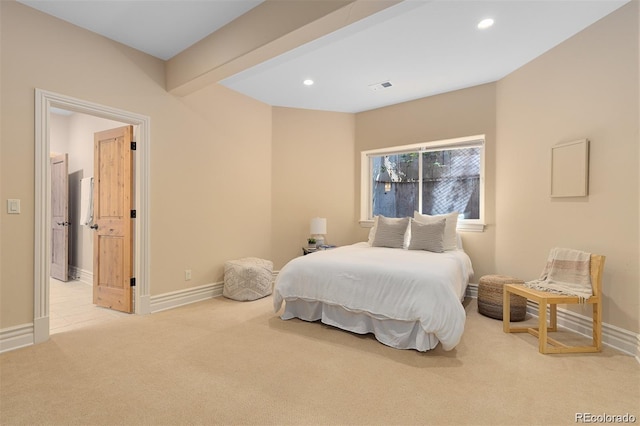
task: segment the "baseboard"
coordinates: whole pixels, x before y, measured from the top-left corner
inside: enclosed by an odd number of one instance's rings
[[[215,297],[222,296],[224,284],[223,282],[218,282],[197,287],[185,289],[150,297],[150,305],[149,312],[153,313],[166,310],[185,305],[210,299]],[[274,271],[272,284],[272,286],[279,271]]]
[[[50,333],[50,320],[48,316],[37,318],[34,320],[33,327],[34,336],[33,343],[36,344],[41,343],[49,339]]]
[[[150,299],[145,301],[149,306],[146,311],[152,313],[158,312],[217,297],[222,295],[223,283],[219,282],[149,297]],[[634,357],[640,364],[640,335],[603,322],[602,340],[604,344]],[[0,353],[16,349],[34,344],[34,325],[31,323],[0,330]],[[592,319],[564,309],[558,308],[558,326],[590,338]],[[470,283],[466,290],[467,297],[477,298],[477,284]],[[529,301],[527,307],[527,312],[536,317],[538,316],[538,305]],[[277,275],[274,271],[274,280]]]
[[[469,283],[466,289],[466,297],[477,299],[478,289],[478,284]]]
[[[209,299],[220,296],[222,295],[223,287],[223,282],[218,282],[176,291],[155,296],[151,296],[150,301],[150,312],[153,313],[162,311]]]
[[[73,277],[76,280],[92,285],[93,283],[93,275],[92,271],[88,271],[75,266],[69,265],[69,275]]]
[[[34,327],[32,323],[7,328],[0,331],[0,353],[10,351],[23,347],[33,345],[34,341]]]
[[[147,296],[140,296],[139,306],[136,306],[136,308],[135,313],[141,315],[146,315],[151,313],[151,296],[145,295]]]
[[[602,329],[602,340],[603,344],[632,356],[640,363],[640,335],[624,329],[603,322]],[[590,338],[591,336],[592,318],[561,308],[557,309],[558,326],[568,330]],[[527,300],[527,312],[533,316],[538,318],[538,303]],[[478,285],[469,283],[466,292],[467,297],[477,298],[477,291]]]

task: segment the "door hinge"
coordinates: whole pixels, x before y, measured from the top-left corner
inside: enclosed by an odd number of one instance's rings
[[[131,209],[130,217],[132,218],[136,218],[136,211],[134,208],[132,211]]]
[[[131,150],[136,150],[136,143],[137,142],[133,141],[131,143]]]
[[[136,281],[135,277],[131,277],[133,278],[130,278],[130,286],[134,287],[136,285]]]

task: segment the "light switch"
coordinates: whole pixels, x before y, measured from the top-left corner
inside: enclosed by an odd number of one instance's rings
[[[7,202],[7,213],[10,214],[19,214],[20,212],[20,199],[8,199]]]

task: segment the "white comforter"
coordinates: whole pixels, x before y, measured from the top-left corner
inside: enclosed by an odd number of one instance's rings
[[[274,308],[277,313],[284,302],[296,300],[317,301],[341,307],[347,311],[366,314],[380,320],[389,319],[419,323],[424,331],[435,335],[445,350],[453,349],[459,342],[463,332],[466,315],[461,302],[472,271],[470,259],[463,250],[459,250],[442,253],[434,253],[426,251],[371,247],[366,243],[358,243],[353,245],[322,251],[294,259],[284,266],[277,277],[274,293]]]

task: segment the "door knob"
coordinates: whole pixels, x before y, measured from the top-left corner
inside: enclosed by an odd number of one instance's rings
[[[71,223],[67,221],[68,222],[57,222],[56,221],[57,225],[62,226],[70,226],[71,224]]]
[[[90,228],[96,230],[98,229],[98,225],[96,224],[94,224],[90,226]]]

